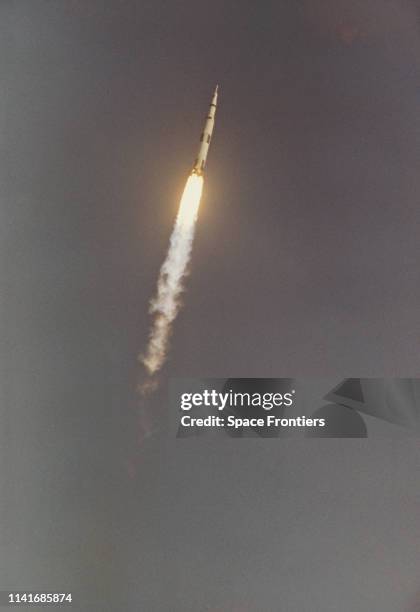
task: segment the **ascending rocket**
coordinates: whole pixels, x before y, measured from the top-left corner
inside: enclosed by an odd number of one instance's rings
[[[202,134],[200,140],[200,145],[196,159],[192,170],[193,174],[202,175],[204,170],[215,122],[215,116],[217,104],[218,92],[218,86],[217,84],[210,106]]]

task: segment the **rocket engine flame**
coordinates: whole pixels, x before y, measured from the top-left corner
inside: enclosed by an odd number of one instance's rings
[[[188,269],[203,186],[203,177],[193,172],[187,180],[181,200],[167,255],[161,268],[158,280],[156,295],[151,301],[149,311],[153,318],[148,344],[145,353],[139,358],[152,378],[162,367],[166,360],[173,323],[181,307],[180,296],[183,290],[183,280],[188,273]],[[153,387],[150,382],[141,386],[142,391]]]

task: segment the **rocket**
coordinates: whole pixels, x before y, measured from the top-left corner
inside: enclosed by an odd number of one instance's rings
[[[218,84],[215,89],[206,119],[200,141],[197,157],[196,157],[192,171],[193,174],[202,175],[204,170],[215,122],[215,116],[217,104],[218,92]]]

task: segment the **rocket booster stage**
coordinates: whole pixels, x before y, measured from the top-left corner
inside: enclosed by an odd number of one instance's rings
[[[200,145],[196,159],[193,168],[192,172],[198,175],[202,175],[204,170],[215,122],[215,116],[217,104],[218,92],[218,86],[216,86],[214,94],[210,106],[202,134],[200,140]]]

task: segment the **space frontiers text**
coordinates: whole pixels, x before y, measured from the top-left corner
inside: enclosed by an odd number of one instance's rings
[[[325,427],[325,419],[309,419],[304,416],[299,416],[292,418],[288,418],[268,414],[264,417],[257,412],[262,409],[267,412],[280,407],[288,408],[292,406],[295,398],[295,389],[285,393],[235,392],[231,390],[226,392],[220,392],[206,389],[200,392],[190,393],[182,393],[180,397],[180,407],[182,411],[188,412],[194,408],[207,407],[221,412],[225,411],[226,417],[212,415],[202,418],[193,417],[185,413],[181,418],[181,426],[186,427],[232,427],[236,429],[244,427]],[[247,414],[237,413],[237,409],[245,409]],[[256,414],[252,415],[247,411],[255,408]]]

